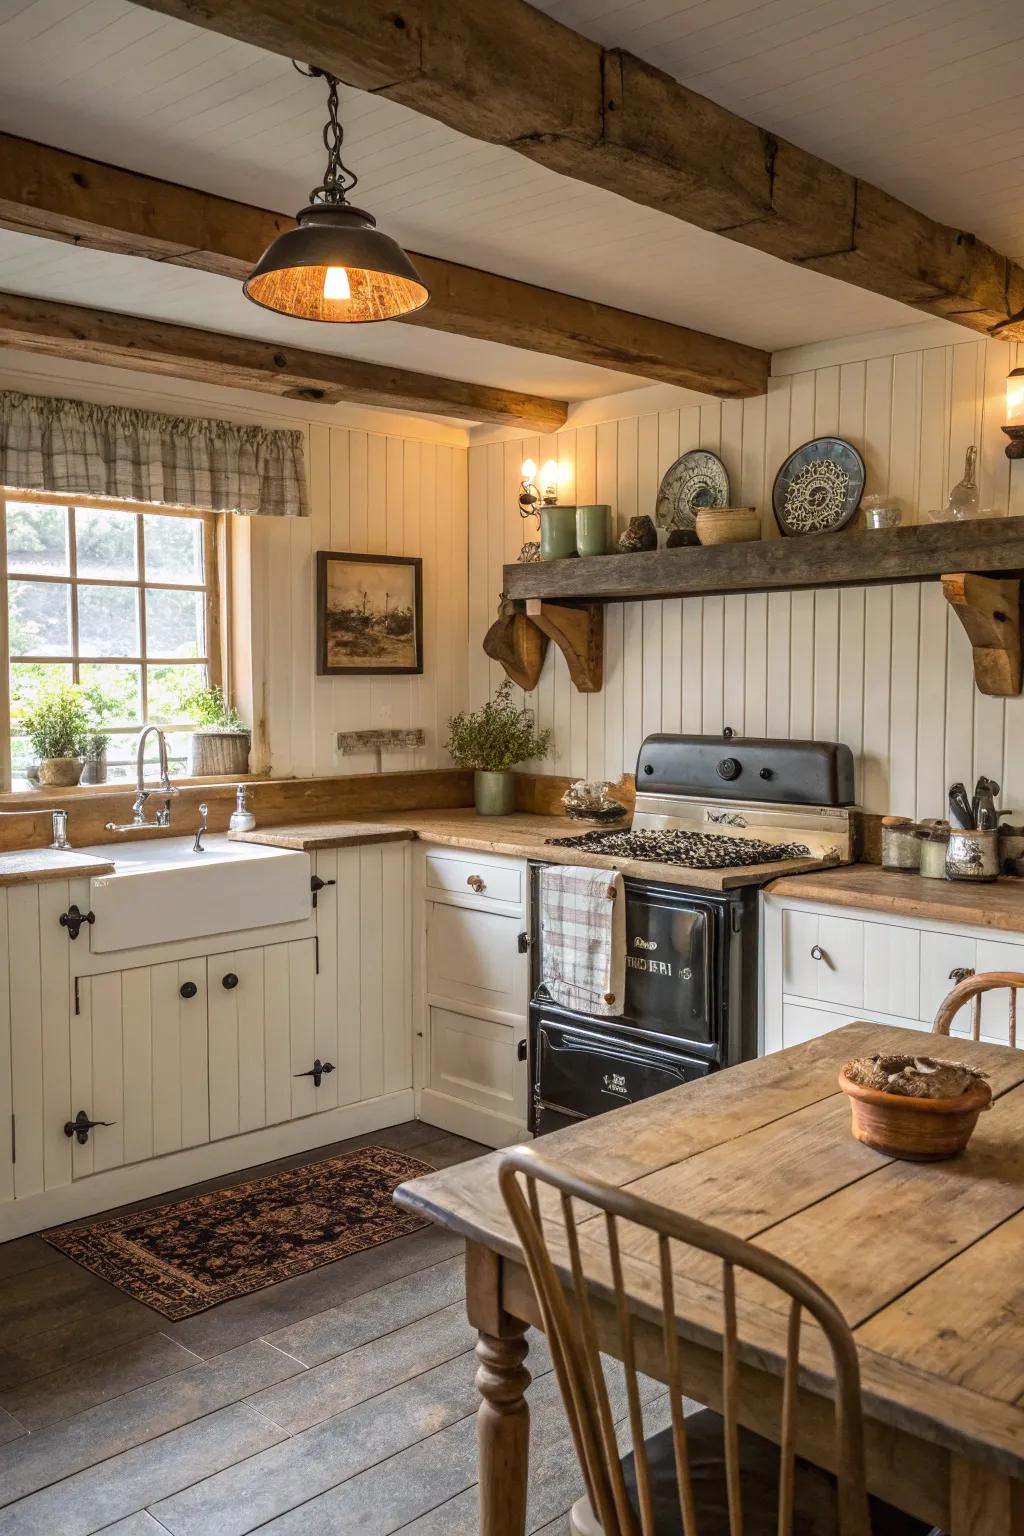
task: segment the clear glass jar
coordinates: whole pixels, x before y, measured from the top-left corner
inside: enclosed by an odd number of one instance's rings
[[[876,494],[864,496],[861,503],[866,528],[870,530],[882,530],[899,526],[902,520],[902,512],[900,506],[894,499]]]

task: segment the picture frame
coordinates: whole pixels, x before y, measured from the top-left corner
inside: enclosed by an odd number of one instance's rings
[[[409,675],[423,673],[422,608],[422,558],[330,551],[317,551],[317,625],[316,630],[317,676]]]

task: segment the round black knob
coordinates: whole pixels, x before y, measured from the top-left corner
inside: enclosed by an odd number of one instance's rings
[[[190,999],[196,996],[198,989],[197,984],[191,981],[187,981],[181,985],[179,990],[181,998]]]
[[[229,972],[222,979],[222,986],[229,991],[237,986],[239,979],[237,974]]]
[[[772,769],[767,767],[762,767],[759,775],[762,780],[770,780],[774,777],[774,773]]]
[[[643,765],[643,771],[645,775],[652,775],[654,772],[654,766],[650,762]]]
[[[741,771],[741,766],[738,760],[734,758],[723,758],[717,765],[717,773],[723,779],[729,781],[736,779],[739,775]]]

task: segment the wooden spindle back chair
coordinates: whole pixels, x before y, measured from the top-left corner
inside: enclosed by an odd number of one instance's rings
[[[872,1536],[865,1480],[863,1426],[858,1356],[852,1333],[833,1301],[812,1281],[787,1262],[731,1234],[598,1181],[582,1178],[524,1146],[504,1153],[498,1179],[523,1249],[593,1511],[606,1536],[655,1536],[655,1519],[631,1315],[624,1286],[620,1223],[631,1224],[656,1234],[660,1277],[662,1346],[670,1397],[672,1444],[683,1536],[701,1536],[688,1451],[679,1339],[674,1298],[673,1244],[683,1244],[719,1258],[722,1263],[722,1408],[725,1478],[730,1536],[743,1536],[743,1471],[741,1463],[736,1271],[760,1275],[790,1298],[781,1414],[777,1528],[779,1536],[793,1536],[801,1324],[805,1311],[821,1326],[834,1364],[838,1536]],[[617,1351],[624,1366],[638,1510],[633,1509],[617,1448],[614,1415],[605,1380],[574,1201],[603,1212],[617,1330]],[[548,1222],[569,1257],[560,1275],[551,1256],[538,1194],[539,1182],[559,1191],[561,1223]]]
[[[1024,986],[1024,973],[992,971],[966,974],[949,993],[938,1008],[932,1027],[932,1033],[949,1035],[954,1018],[963,1006],[973,999],[971,1037],[977,1041],[981,1034],[982,996],[988,991],[1009,989],[1009,1046],[1017,1046],[1017,991]]]

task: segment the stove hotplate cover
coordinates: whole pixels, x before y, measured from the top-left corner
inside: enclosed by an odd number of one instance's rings
[[[809,846],[799,843],[769,843],[753,838],[736,838],[717,833],[666,830],[654,831],[635,831],[627,829],[600,829],[580,834],[546,839],[549,845],[571,848],[613,858],[655,862],[697,869],[718,869],[750,866],[811,857]]]

